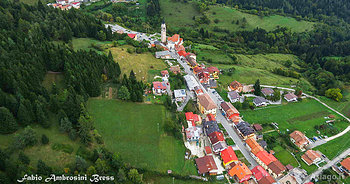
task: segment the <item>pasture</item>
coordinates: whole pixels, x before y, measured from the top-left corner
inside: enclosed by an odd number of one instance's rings
[[[222,29],[226,29],[230,31],[252,30],[256,28],[262,28],[268,31],[272,31],[278,27],[285,27],[289,28],[292,32],[302,32],[309,31],[313,29],[314,23],[305,21],[298,21],[294,18],[277,15],[265,16],[260,16],[243,12],[239,10],[232,8],[224,6],[210,6],[209,10],[205,12],[208,17],[211,21],[209,26],[212,28],[216,26]],[[243,19],[247,20],[245,26],[243,26]],[[214,22],[215,20],[219,20],[218,24]]]
[[[159,0],[161,11],[161,17],[165,17],[166,24],[174,28],[180,28],[186,26],[192,26],[195,22],[193,19],[194,16],[196,16],[200,15],[196,8],[195,7],[194,3],[188,2],[187,3],[179,2],[171,0],[161,0],[160,2]]]
[[[197,173],[196,168],[192,160],[184,160],[185,150],[182,140],[178,140],[173,137],[166,134],[163,127],[167,116],[169,115],[164,106],[158,105],[139,104],[114,100],[106,100],[90,99],[88,102],[88,110],[95,120],[95,126],[104,139],[106,147],[113,152],[119,152],[125,161],[130,163],[132,166],[165,173],[167,170],[171,170],[175,173],[183,175],[195,174]]]

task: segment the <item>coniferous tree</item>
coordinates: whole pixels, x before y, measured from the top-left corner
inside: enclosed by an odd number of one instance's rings
[[[18,128],[18,126],[12,114],[8,109],[4,107],[0,107],[0,133],[3,134],[7,134],[15,132]]]

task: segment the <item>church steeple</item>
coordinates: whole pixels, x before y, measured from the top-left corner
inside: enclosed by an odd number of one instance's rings
[[[161,26],[161,41],[162,43],[166,43],[166,26],[164,18]]]

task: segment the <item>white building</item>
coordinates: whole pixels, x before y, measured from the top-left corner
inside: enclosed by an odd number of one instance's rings
[[[186,97],[186,90],[184,89],[180,89],[178,90],[174,90],[174,94],[176,101],[184,101]]]
[[[186,82],[187,86],[190,91],[195,90],[196,87],[199,87],[199,85],[193,76],[189,75],[185,75],[184,78]]]

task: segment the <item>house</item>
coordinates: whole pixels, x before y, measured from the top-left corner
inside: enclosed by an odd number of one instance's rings
[[[197,62],[196,61],[193,57],[189,57],[187,60],[188,63],[192,69],[198,66]]]
[[[205,146],[204,148],[206,156],[207,155],[212,155],[212,150],[210,146]]]
[[[214,145],[215,144],[218,142],[223,141],[225,141],[224,137],[221,131],[216,131],[214,132],[213,132],[210,134],[208,136],[211,143],[212,144]]]
[[[195,141],[199,141],[200,137],[200,136],[202,133],[202,129],[200,127],[192,126],[190,127],[185,130],[186,134],[187,141],[190,142]]]
[[[215,154],[217,154],[221,152],[222,151],[227,148],[227,145],[225,141],[220,141],[212,145],[212,149]]]
[[[237,180],[238,180],[238,182],[242,183],[249,180],[252,176],[252,172],[249,169],[244,163],[240,162],[234,166],[234,167],[229,170],[229,175]]]
[[[255,138],[254,130],[250,125],[249,123],[243,121],[239,123],[236,126],[236,127],[239,131],[241,136],[242,136],[244,140],[250,138]]]
[[[244,85],[243,88],[242,92],[245,93],[249,93],[254,92],[254,90],[253,85]]]
[[[298,97],[293,93],[286,93],[288,94],[284,95],[284,99],[288,102],[293,102],[297,101]]]
[[[174,96],[176,100],[176,101],[180,101],[180,102],[184,101],[187,95],[186,94],[186,90],[184,89],[177,89],[179,90],[174,90]]]
[[[209,82],[210,76],[211,75],[207,72],[202,71],[202,72],[197,73],[197,76],[200,82],[200,83],[204,84],[208,84]]]
[[[169,52],[171,51],[166,51],[168,50],[164,51],[161,51],[155,52],[155,57],[159,59],[159,58],[162,59],[175,59],[171,56],[173,55]]]
[[[175,45],[175,48],[176,52],[185,51],[185,47],[182,45]],[[182,52],[182,54],[183,54],[183,53]],[[185,54],[186,56],[186,53]]]
[[[167,77],[168,79],[169,75],[169,72],[166,70],[165,70],[161,71],[162,78],[163,77]]]
[[[187,54],[185,50],[181,50],[177,52],[180,56],[185,57],[189,54],[188,52]],[[181,44],[181,46],[182,46],[182,45]]]
[[[175,65],[177,66],[172,66],[170,67],[170,71],[174,73],[176,75],[182,72],[181,71],[181,70],[179,65]]]
[[[350,175],[350,157],[349,157],[345,159],[341,162],[340,163],[342,167],[342,168],[346,174],[346,175]]]
[[[264,95],[265,97],[272,96],[273,96],[274,90],[270,88],[262,88],[261,91]]]
[[[196,74],[197,74],[204,71],[202,67],[198,66],[193,68],[193,73]]]
[[[223,161],[223,165],[226,167],[227,166],[231,163],[234,162],[238,162],[238,159],[232,147],[230,146],[228,147],[222,151],[221,152],[220,154]]]
[[[309,141],[304,134],[299,131],[295,130],[297,131],[292,132],[290,135],[290,139],[301,151],[305,151],[307,145],[311,143]]]
[[[313,150],[307,150],[304,155],[301,156],[301,158],[307,165],[311,165],[313,164],[318,165],[320,163],[324,161],[319,153]]]
[[[175,48],[176,47],[177,47],[183,44],[183,39],[179,37],[181,36],[179,34],[175,34],[171,37],[168,37],[168,46],[170,50],[174,50]]]
[[[231,82],[228,88],[229,91],[235,91],[239,93],[242,92],[243,88],[243,85],[237,81],[232,81],[234,82]]]
[[[251,171],[255,178],[258,183],[259,184],[270,184],[275,183],[275,181],[270,175],[263,167],[259,165],[259,166],[254,167]]]
[[[218,68],[213,66],[207,68],[208,70],[208,71],[212,77],[212,78],[217,79],[219,79],[219,74],[220,72]]]
[[[189,127],[191,126],[189,125],[194,126],[201,124],[201,120],[202,121],[200,116],[196,114],[193,114],[193,112],[186,112],[185,115],[187,122],[189,126],[187,127]]]
[[[195,92],[197,96],[204,94],[203,90],[198,86],[197,85],[194,89]]]
[[[186,59],[193,58],[196,62],[196,55],[192,53],[188,53],[186,56]]]
[[[219,132],[221,131],[216,121],[206,121],[202,120],[204,121],[202,122],[204,130],[207,136],[212,133],[216,131]]]
[[[256,107],[265,106],[269,104],[269,103],[265,98],[261,97],[257,96],[259,97],[257,97],[253,99],[253,103]]]
[[[216,111],[217,107],[216,105],[207,93],[202,95],[201,95],[197,97],[197,101],[200,112],[205,115],[210,114],[216,115]]]
[[[198,173],[203,175],[205,174],[216,175],[218,171],[216,164],[212,155],[208,155],[203,157],[195,159],[196,164],[198,169]]]
[[[236,117],[234,116],[238,117],[240,115],[239,112],[231,103],[227,102],[222,102],[220,105],[221,109],[225,114],[226,118],[232,121],[233,117]]]
[[[195,88],[198,89],[200,89],[199,85],[195,79],[192,75],[185,75],[184,78],[186,82],[188,89],[191,91],[195,90]],[[203,91],[202,92],[203,94]]]
[[[260,131],[264,128],[259,124],[254,124],[253,127],[256,131]]]
[[[213,79],[210,79],[209,82],[208,87],[209,85],[209,88],[213,89],[217,88],[218,84],[217,86],[217,81]]]
[[[207,114],[206,119],[206,121],[216,121],[216,119],[214,115],[212,114]]]
[[[245,141],[248,148],[253,155],[254,153],[254,156],[261,151],[264,151],[264,149],[258,144],[254,138],[247,138],[249,139],[245,139],[247,140]]]
[[[228,97],[231,103],[234,103],[241,100],[239,99],[241,98],[239,94],[238,95],[237,91],[232,91],[228,92]]]
[[[153,82],[153,88],[152,88],[154,96],[155,95],[161,95],[167,92],[166,90],[167,88],[165,82],[162,82],[157,81]]]
[[[284,172],[286,171],[286,167],[278,160],[276,160],[274,161],[268,165],[268,169],[270,174],[275,178],[277,178],[283,175],[283,171]]]
[[[135,40],[137,40],[138,37],[137,34],[128,33],[127,35],[132,39]]]
[[[268,169],[268,165],[275,161],[277,161],[277,159],[271,154],[264,150],[259,152],[256,155],[257,159],[256,159],[259,164],[266,169]]]

